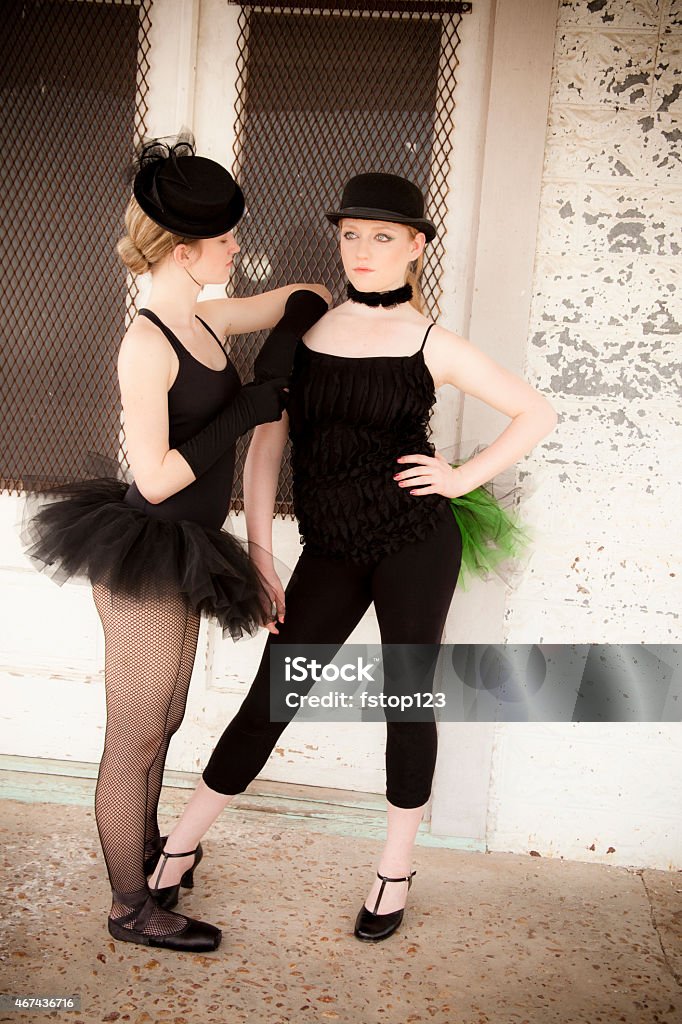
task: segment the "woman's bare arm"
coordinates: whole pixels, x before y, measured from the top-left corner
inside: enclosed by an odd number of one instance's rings
[[[272,552],[272,525],[276,495],[283,451],[287,440],[289,423],[288,416],[285,411],[280,421],[259,425],[254,432],[244,468],[244,486],[245,512],[250,556],[267,583],[274,606],[273,620],[265,626],[271,633],[278,634],[276,620],[282,623],[285,617],[285,598],[283,586],[275,569]]]
[[[435,327],[429,337],[427,362],[437,387],[447,382],[511,418],[511,422],[487,448],[470,459],[457,469],[453,471],[442,458],[417,455],[403,457],[400,462],[414,464],[418,468],[400,471],[399,486],[420,486],[419,494],[439,493],[454,497],[470,492],[516,462],[530,451],[540,440],[554,429],[558,418],[553,407],[542,394],[521,378],[510,372],[479,350],[469,341],[441,327]]]
[[[219,337],[225,338],[230,335],[249,333],[273,327],[282,316],[287,299],[295,290],[304,289],[316,292],[329,304],[331,300],[331,295],[327,288],[320,284],[299,283],[285,286],[244,298],[230,298],[204,301],[198,304],[199,315],[209,323]]]
[[[167,341],[155,327],[143,318],[138,318],[131,325],[124,338],[118,355],[118,372],[124,416],[124,424],[128,459],[138,488],[148,502],[157,504],[192,483],[196,478],[188,464],[178,451],[169,448],[168,395],[172,372],[171,349]]]
[[[288,414],[284,412],[280,421],[259,425],[254,431],[244,467],[244,499],[248,541],[253,556],[258,558],[264,554],[272,557],[272,522],[282,457],[288,435],[289,425]]]

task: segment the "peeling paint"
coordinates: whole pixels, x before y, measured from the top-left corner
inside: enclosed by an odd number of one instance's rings
[[[668,111],[672,105],[676,103],[682,93],[682,83],[676,83],[673,87],[670,93],[663,96],[660,104],[656,109],[660,111]]]
[[[644,226],[636,223],[622,223],[613,227],[608,233],[608,238],[611,245],[611,251],[616,252],[620,252],[626,250],[647,253],[651,252],[651,248],[646,242],[644,235]]]
[[[614,85],[613,90],[617,95],[624,92],[636,84],[649,84],[650,80],[650,75],[647,73],[636,73],[638,74],[627,75],[623,81]],[[640,90],[637,95],[644,95],[644,91]]]
[[[675,593],[669,539],[679,528],[677,508],[682,504],[682,484],[669,491],[670,469],[682,442],[678,400],[682,383],[679,336],[682,332],[678,258],[682,250],[682,92],[679,27],[672,6],[652,0],[595,0],[589,4],[561,0],[555,43],[555,65],[547,134],[527,359],[529,376],[552,401],[561,417],[554,433],[524,462],[530,474],[530,488],[543,486],[543,500],[532,507],[536,522],[546,529],[543,562],[522,580],[504,622],[506,640],[547,634],[571,642],[589,626],[611,643],[641,635],[671,642],[679,629],[679,595]],[[531,624],[524,604],[543,607]],[[625,594],[637,593],[624,616]]]

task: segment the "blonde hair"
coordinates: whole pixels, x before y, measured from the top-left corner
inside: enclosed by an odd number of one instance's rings
[[[423,250],[418,259],[409,264],[406,279],[406,284],[410,284],[413,290],[413,294],[410,303],[419,313],[424,313],[424,300],[421,289],[420,280],[423,268],[424,258]],[[414,239],[419,232],[417,228],[407,225],[411,238]]]
[[[135,275],[145,273],[172,251],[179,244],[193,245],[197,240],[176,235],[155,223],[141,208],[135,198],[131,197],[125,215],[126,234],[117,242],[117,252],[125,266]]]

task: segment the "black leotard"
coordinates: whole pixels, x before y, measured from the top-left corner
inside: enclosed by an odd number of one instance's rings
[[[221,370],[214,370],[197,360],[182,344],[176,336],[151,310],[142,309],[138,312],[153,322],[165,335],[178,357],[179,367],[176,378],[168,393],[169,447],[174,448],[196,434],[214,418],[239,392],[241,385],[238,373],[228,356],[226,366]],[[133,482],[125,496],[125,501],[156,518],[178,520],[192,520],[208,527],[220,528],[228,513],[235,466],[235,448],[233,444],[210,468],[191,484],[158,504],[149,503]],[[212,330],[201,318],[197,318],[225,352],[224,348]]]

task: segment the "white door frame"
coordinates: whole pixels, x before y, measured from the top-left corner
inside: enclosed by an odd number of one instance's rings
[[[534,264],[558,8],[558,0],[498,0],[493,18],[487,5],[477,1],[462,26],[462,64],[458,72],[456,124],[453,166],[460,183],[452,188],[458,202],[477,211],[477,230],[472,231],[470,247],[454,244],[460,256],[460,273],[468,276],[463,333],[494,359],[516,374],[523,375],[527,348]],[[485,847],[495,730],[494,723],[440,723],[438,760],[432,796],[431,833],[470,839],[469,845]],[[502,582],[493,579],[456,593],[446,627],[445,640],[451,643],[503,643],[504,612],[508,594]],[[490,443],[506,425],[506,418],[474,399],[464,399],[460,437]]]

